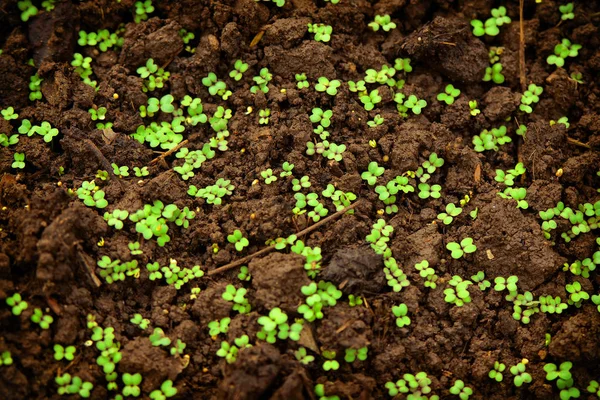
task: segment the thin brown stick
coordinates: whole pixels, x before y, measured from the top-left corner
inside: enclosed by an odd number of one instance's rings
[[[571,144],[588,149],[591,149],[591,146],[576,139],[569,137],[567,137],[567,141]]]
[[[83,254],[83,250],[79,244],[76,245],[77,249],[77,254],[80,259],[83,263],[92,281],[96,287],[100,287],[102,284],[100,280],[96,275],[93,267],[88,263]]]
[[[520,31],[519,54],[519,59],[520,81],[522,90],[524,93],[527,87],[525,65],[525,42],[524,23],[523,14],[524,4],[524,0],[519,0],[519,7],[520,19],[519,23]]]
[[[189,140],[187,139],[186,139],[171,149],[163,153],[158,157],[152,160],[148,165],[152,165],[156,163],[170,155],[179,150],[183,146],[188,144]]]
[[[270,252],[276,248],[274,244],[256,252],[231,263],[215,269],[208,272],[208,275],[213,275],[221,273],[246,263],[253,258]],[[361,201],[357,201],[357,202],[314,224],[300,232],[296,234],[297,238],[303,236],[315,230],[325,224],[339,217],[348,211],[356,207]]]

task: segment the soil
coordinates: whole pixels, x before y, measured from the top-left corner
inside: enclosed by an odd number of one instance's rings
[[[133,0],[57,1],[54,11],[41,13],[22,23],[16,0],[0,1],[0,109],[12,106],[22,119],[49,122],[61,132],[50,144],[37,135],[21,138],[17,145],[0,149],[0,300],[19,292],[30,306],[21,316],[13,316],[8,307],[0,307],[0,352],[10,351],[15,363],[0,367],[0,399],[59,399],[54,378],[66,371],[94,384],[91,398],[114,398],[96,361],[98,350],[85,344],[90,338],[85,316],[92,313],[101,327],[113,326],[123,356],[116,372],[141,372],[143,397],[171,378],[181,399],[315,399],[314,384],[323,383],[327,394],[346,399],[389,399],[384,383],[424,370],[431,377],[433,393],[452,399],[447,389],[459,378],[474,390],[472,399],[558,399],[557,386],[544,380],[543,364],[573,361],[573,376],[582,398],[592,399],[585,389],[592,378],[600,381],[600,314],[589,301],[562,314],[536,314],[527,326],[513,319],[511,305],[499,291],[470,289],[472,302],[458,308],[445,302],[443,291],[453,274],[468,278],[481,270],[489,277],[518,275],[520,291],[565,297],[564,285],[577,280],[589,294],[600,294],[600,276],[594,271],[588,280],[562,271],[563,264],[590,257],[597,249],[594,230],[566,244],[559,235],[570,227],[561,223],[549,241],[543,238],[539,213],[562,201],[571,208],[600,200],[600,134],[600,2],[575,1],[575,19],[561,22],[557,0],[524,1],[525,81],[545,87],[533,114],[520,113],[519,1],[504,2],[513,23],[503,26],[498,37],[474,37],[468,21],[487,17],[496,2],[481,0],[342,0],[338,3],[288,0],[282,9],[269,2],[249,0],[161,0],[147,22],[133,23]],[[307,324],[301,343],[316,360],[304,366],[293,355],[299,344],[288,340],[269,344],[256,339],[257,318],[277,306],[294,318],[304,298],[299,289],[308,283],[303,258],[286,250],[255,258],[247,264],[253,280],[240,282],[237,267],[219,275],[208,272],[264,248],[266,241],[294,234],[313,223],[303,215],[293,219],[292,177],[310,176],[311,190],[319,193],[330,184],[357,195],[359,203],[352,214],[344,214],[302,238],[308,246],[322,248],[322,278],[336,284],[345,294],[335,307],[324,308],[324,318]],[[178,100],[187,95],[201,98],[208,116],[220,105],[232,110],[228,150],[205,162],[187,182],[171,169],[181,163],[173,153],[151,164],[160,153],[130,137],[144,121],[137,110],[151,97],[170,93]],[[382,217],[395,229],[389,246],[412,284],[397,294],[389,289],[383,274],[383,261],[365,241],[383,206],[376,194],[359,176],[372,160],[387,168],[379,183],[419,167],[434,152],[446,161],[430,180],[443,186],[443,198],[422,200],[414,193],[398,197],[398,214]],[[197,211],[187,230],[170,224],[171,241],[163,247],[141,238],[130,221],[119,232],[105,223],[102,210],[88,207],[68,192],[101,170],[113,171],[109,165],[149,167],[148,177],[96,179],[106,193],[108,208],[134,211],[156,200]],[[422,115],[399,116],[388,87],[381,87],[382,102],[369,113],[344,83],[335,97],[296,87],[295,74],[305,73],[311,83],[321,76],[358,81],[367,69],[393,64],[397,57],[411,57],[413,67],[404,90],[428,101]],[[332,110],[331,141],[348,146],[341,162],[305,155],[306,143],[314,138],[309,115],[313,106]],[[200,265],[207,275],[177,290],[162,281],[149,281],[145,263],[167,265],[172,257],[182,266]],[[508,170],[521,160],[528,172],[516,185],[527,188],[528,210],[517,209],[514,202],[496,196],[503,186],[494,180],[496,169]],[[128,321],[138,312],[173,339],[185,342],[189,362],[149,343],[148,335]],[[95,276],[100,257],[140,262],[142,276],[109,285]],[[123,46],[103,52],[76,44],[79,31],[117,30],[122,25]],[[187,195],[188,186],[206,187],[220,178],[230,179],[236,190],[218,207]],[[497,359],[510,366],[526,358],[533,382],[516,389],[507,370],[502,384],[487,378]],[[513,139],[495,152],[475,153],[472,136],[505,123]],[[136,71],[149,57],[172,74],[164,88],[147,94]],[[583,46],[578,57],[568,59],[563,70],[546,64],[546,58],[564,36]],[[490,46],[505,47],[501,59],[506,83],[498,85],[482,81]],[[238,315],[221,296],[228,284],[246,288],[252,312]],[[246,333],[254,346],[241,351],[233,365],[216,356],[222,340],[232,341]],[[74,51],[91,57],[97,91],[85,84],[70,65]],[[210,95],[200,80],[214,71],[234,93],[226,102]],[[446,243],[471,236],[479,250],[456,261],[449,256]],[[463,213],[448,227],[435,219],[449,202],[457,203],[467,195],[471,198]],[[183,132],[189,149],[198,149],[213,135],[209,126],[200,124]],[[437,289],[426,288],[413,266],[425,258],[440,277]],[[285,160],[296,165],[292,175],[265,186],[259,172],[269,168],[278,171]],[[250,94],[251,79],[265,66],[274,74],[267,93]],[[334,28],[330,43],[316,42],[305,29],[308,22],[326,23]],[[367,25],[378,14],[390,14],[398,27],[390,32],[373,32]],[[104,106],[113,130],[96,130],[87,109]],[[75,345],[78,353],[72,362],[53,360],[53,344]],[[210,338],[207,322],[226,317],[233,319],[228,334]],[[461,96],[449,107],[435,98],[449,82],[462,90]],[[412,324],[398,329],[390,307],[406,303]],[[54,323],[45,331],[29,320],[36,306],[54,317]],[[42,79],[42,101],[29,101],[29,77],[37,72]],[[368,346],[368,360],[344,363],[344,349]],[[337,350],[340,369],[323,372],[321,351]],[[238,228],[251,243],[241,254],[225,238]],[[238,58],[250,65],[239,83],[227,75]],[[26,153],[26,169],[11,169],[14,152]],[[178,32],[183,28],[196,34],[187,52]],[[271,108],[270,124],[258,125],[258,109]],[[19,124],[0,119],[0,132],[16,132]],[[126,243],[139,241],[144,254],[132,257]],[[472,118],[467,101],[477,99],[481,114]],[[348,294],[361,295],[365,304],[350,308]],[[379,113],[386,121],[374,129],[365,124]],[[518,123],[528,126],[525,139],[514,135]],[[569,78],[574,71],[583,74],[583,85]],[[548,121],[568,116],[570,127]],[[194,300],[191,287],[202,289]],[[327,201],[330,216],[336,208]],[[468,216],[477,207],[478,218]]]

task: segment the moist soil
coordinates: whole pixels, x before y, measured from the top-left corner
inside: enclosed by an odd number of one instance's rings
[[[555,384],[544,380],[543,364],[573,361],[573,378],[586,399],[589,380],[600,378],[600,314],[589,301],[562,314],[536,314],[527,326],[512,318],[512,306],[499,291],[470,288],[472,302],[458,308],[445,302],[443,291],[454,274],[466,279],[481,270],[489,277],[518,275],[520,291],[565,297],[564,285],[577,279],[589,294],[599,293],[600,278],[593,272],[588,280],[562,271],[563,263],[590,257],[597,249],[593,230],[566,244],[559,235],[570,227],[559,224],[550,241],[543,238],[538,213],[563,201],[569,208],[599,200],[600,90],[596,80],[600,73],[600,3],[591,1],[575,2],[575,19],[560,22],[559,1],[524,2],[525,81],[545,87],[532,115],[520,112],[519,1],[504,2],[513,23],[502,27],[499,36],[475,38],[468,23],[472,18],[486,19],[496,2],[481,0],[402,0],[321,2],[288,0],[284,6],[250,0],[210,1],[159,1],[147,22],[133,23],[133,0],[58,1],[52,13],[43,11],[23,24],[15,0],[6,0],[0,4],[0,108],[14,107],[20,119],[49,122],[61,132],[50,144],[36,134],[0,151],[0,300],[19,291],[30,307],[18,318],[5,306],[0,306],[0,352],[10,350],[15,363],[0,367],[1,399],[59,399],[54,378],[66,371],[94,384],[91,398],[113,398],[92,347],[85,317],[92,313],[100,326],[113,327],[123,355],[116,372],[142,373],[142,398],[171,378],[181,399],[315,399],[313,386],[323,382],[327,394],[346,399],[389,399],[384,383],[424,370],[431,377],[433,393],[451,399],[448,389],[458,378],[474,389],[473,399],[558,399]],[[304,258],[287,250],[253,258],[248,264],[253,280],[240,282],[237,268],[212,276],[208,272],[264,248],[266,241],[294,234],[313,223],[304,215],[294,217],[291,178],[308,175],[317,194],[330,185],[358,196],[354,214],[345,214],[302,237],[307,245],[323,249],[321,277],[338,285],[345,294],[335,307],[324,308],[324,318],[307,324],[301,342],[316,359],[304,366],[293,355],[299,344],[288,340],[269,344],[256,339],[257,318],[277,306],[294,318],[304,298],[299,289],[310,282],[304,271]],[[162,153],[130,138],[144,121],[137,110],[151,97],[170,93],[179,100],[188,95],[201,98],[208,116],[220,105],[232,110],[228,150],[205,162],[187,182],[172,169],[182,163],[172,154],[152,163]],[[171,241],[163,247],[138,235],[131,221],[120,231],[106,225],[102,210],[87,207],[70,192],[101,170],[111,170],[109,165],[149,167],[148,177],[95,179],[105,192],[109,207],[134,211],[156,200],[197,211],[188,229],[170,226]],[[358,81],[367,69],[393,64],[397,57],[410,57],[413,67],[403,91],[428,101],[422,115],[399,116],[388,88],[381,87],[382,102],[369,113],[344,83],[335,97],[314,91],[312,84],[319,76]],[[379,215],[383,205],[360,175],[372,160],[387,168],[379,184],[416,168],[434,152],[446,161],[429,182],[442,184],[442,198],[422,200],[412,193],[398,197],[396,215]],[[382,261],[364,239],[381,216],[395,229],[388,245],[412,284],[396,294],[386,285]],[[309,114],[314,106],[332,110],[331,141],[348,146],[341,162],[305,154],[306,142],[314,140]],[[177,290],[163,281],[149,281],[145,263],[167,265],[172,257],[182,266],[200,265],[207,274]],[[496,169],[509,170],[520,160],[528,170],[517,186],[527,188],[528,210],[496,195],[504,187],[494,180]],[[186,342],[187,361],[149,343],[148,334],[128,321],[139,312],[173,339]],[[97,277],[96,262],[103,256],[141,264],[141,276],[109,285]],[[78,30],[115,32],[122,25],[123,47],[102,52],[77,45]],[[187,187],[212,185],[219,178],[230,179],[236,190],[219,207],[188,195]],[[507,370],[501,384],[486,376],[497,359],[510,366],[526,358],[533,382],[516,389]],[[164,88],[147,94],[136,71],[149,57],[172,74]],[[495,151],[474,152],[472,136],[505,123],[513,140]],[[490,46],[502,46],[503,85],[481,82]],[[253,312],[238,315],[221,296],[227,284],[246,288]],[[583,47],[561,70],[545,62],[563,37]],[[215,355],[223,340],[231,341],[247,333],[255,346],[241,351],[232,365]],[[70,64],[76,51],[90,57],[98,91],[83,83]],[[200,80],[213,71],[234,92],[226,102],[209,94]],[[456,261],[449,256],[446,243],[471,236],[479,250]],[[446,227],[435,218],[449,202],[457,203],[467,195],[471,197],[462,214]],[[437,289],[425,288],[414,265],[425,258],[440,276]],[[198,149],[213,135],[207,123],[184,131],[190,149]],[[259,173],[269,167],[279,172],[284,161],[295,164],[293,175],[266,186]],[[251,79],[265,66],[274,74],[267,93],[250,94]],[[306,29],[308,22],[328,23],[334,30],[329,43],[316,42]],[[113,129],[96,130],[87,109],[104,106]],[[72,362],[53,360],[53,344],[75,345],[78,353]],[[391,14],[396,30],[373,32],[367,25],[377,15]],[[404,302],[408,306],[411,325],[398,329],[390,307]],[[462,90],[461,96],[449,107],[435,98],[449,82]],[[211,339],[207,322],[231,316],[230,332]],[[55,318],[49,330],[43,330],[29,319],[36,306]],[[42,79],[42,101],[29,101],[29,77],[37,72]],[[239,228],[251,244],[239,254],[225,237]],[[368,359],[351,363],[343,361],[344,349],[368,346]],[[324,349],[337,351],[340,369],[326,372],[322,368]],[[240,82],[227,75],[238,58],[250,65]],[[11,169],[14,152],[26,153],[26,169]],[[196,34],[187,52],[178,32],[181,28]],[[305,72],[312,87],[299,90],[293,75]],[[258,109],[271,108],[270,124],[258,125]],[[144,254],[132,257],[126,244],[139,240]],[[15,132],[19,124],[0,119],[1,132]],[[361,295],[365,304],[350,308],[348,294]],[[470,116],[468,100],[477,100],[482,114]],[[386,121],[374,129],[365,124],[379,113]],[[514,135],[518,123],[528,127],[525,139]],[[567,115],[571,127],[548,122]],[[582,85],[569,77],[572,72],[582,73]],[[191,298],[192,287],[202,288],[196,299]],[[330,216],[336,208],[326,201]],[[475,221],[468,214],[477,208]]]

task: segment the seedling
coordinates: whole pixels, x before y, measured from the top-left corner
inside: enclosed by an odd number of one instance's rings
[[[367,124],[369,127],[373,128],[383,124],[384,120],[384,118],[379,114],[378,114],[374,116],[373,120],[368,121]]]
[[[481,20],[472,20],[471,24],[473,27],[473,34],[478,37],[483,36],[486,34],[490,36],[495,36],[499,34],[499,27],[505,24],[511,23],[511,19],[506,14],[506,8],[502,6],[491,10],[492,17],[486,20],[484,24]]]
[[[155,390],[150,393],[149,397],[153,400],[164,400],[167,398],[173,397],[177,393],[177,389],[173,385],[172,380],[165,380],[161,385],[160,390]]]
[[[379,95],[379,91],[376,89],[371,91],[368,95],[366,94],[362,96],[360,96],[360,100],[363,104],[364,105],[364,109],[367,111],[373,110],[376,104],[380,103],[382,99]]]
[[[419,191],[418,196],[419,198],[424,199],[431,197],[436,199],[441,197],[441,186],[436,184],[431,186],[428,184],[424,183],[420,183],[418,186]]]
[[[243,75],[248,69],[248,64],[243,62],[241,59],[239,59],[235,61],[234,66],[234,70],[230,71],[229,76],[236,81],[240,81],[243,76]]]
[[[271,310],[268,316],[262,316],[258,318],[257,323],[263,327],[257,334],[258,338],[272,344],[276,341],[277,338],[284,340],[288,338],[295,341],[299,340],[300,334],[303,327],[302,323],[295,323],[290,326],[287,322],[288,318],[287,314],[277,307]]]
[[[21,12],[21,19],[23,22],[27,22],[30,18],[36,15],[37,15],[39,10],[32,4],[31,0],[22,0],[17,3],[18,7]]]
[[[29,97],[30,101],[40,100],[42,99],[41,84],[43,80],[36,74],[30,77],[30,81],[29,86],[30,92]]]
[[[350,294],[348,297],[350,307],[355,307],[363,304],[363,300],[362,300],[361,296],[357,296]]]
[[[356,93],[357,92],[361,93],[366,91],[365,80],[361,80],[357,82],[351,81],[346,82],[348,83],[349,91]]]
[[[153,332],[149,337],[149,339],[152,345],[157,347],[162,346],[169,346],[171,343],[171,339],[165,335],[164,331],[161,328],[155,327]]]
[[[406,398],[415,399],[423,399],[432,391],[430,386],[432,382],[425,372],[422,371],[415,374],[404,374],[402,379],[401,379],[396,382],[387,382],[384,387],[388,390],[388,394],[393,397],[394,397],[401,393],[410,393]],[[430,399],[433,400],[439,398],[436,396],[431,396]]]
[[[150,326],[150,320],[143,318],[142,314],[137,313],[130,319],[131,323],[139,327],[140,329],[145,330]]]
[[[52,316],[48,315],[44,315],[41,309],[39,308],[35,308],[33,314],[30,319],[31,319],[31,321],[39,325],[41,328],[46,330],[49,329],[54,320]]]
[[[234,344],[232,345],[226,342],[221,342],[221,347],[216,354],[220,357],[224,357],[229,364],[233,363],[236,361],[239,349],[250,347],[249,342],[249,337],[246,335],[241,336],[241,337],[234,339]]]
[[[397,71],[403,71],[406,73],[411,73],[413,69],[411,65],[410,66],[411,60],[408,58],[399,58],[395,59],[394,69]]]
[[[510,368],[510,373],[514,376],[513,382],[515,387],[521,387],[525,383],[529,383],[533,380],[530,374],[526,372],[526,364],[529,362],[525,359]]]
[[[358,349],[354,349],[350,348],[345,349],[345,355],[344,360],[348,363],[352,363],[357,359],[361,361],[363,361],[367,359],[368,355],[368,349],[366,346]]]
[[[58,395],[73,394],[77,394],[83,398],[89,398],[91,392],[93,388],[93,384],[90,382],[85,382],[80,378],[76,376],[72,377],[67,373],[62,375],[55,378],[55,382],[58,386]]]
[[[365,71],[366,75],[364,81],[368,83],[374,83],[385,84],[392,87],[397,83],[393,78],[397,70],[386,65],[383,65],[379,71],[372,69],[368,69]]]
[[[173,356],[182,356],[187,345],[180,339],[177,339],[175,346],[170,348],[170,354]]]
[[[446,102],[447,106],[453,104],[456,98],[460,95],[461,91],[453,86],[452,84],[448,84],[445,88],[445,89],[444,93],[439,93],[437,96],[437,100]]]
[[[324,315],[323,314],[322,309],[324,306],[328,306],[332,307],[336,305],[338,299],[342,297],[342,292],[336,288],[336,286],[329,282],[319,281],[319,283],[311,282],[309,285],[300,287],[302,294],[306,296],[306,303],[299,306],[297,312],[302,314],[305,320],[312,322],[316,319],[322,319]]]
[[[314,40],[318,42],[329,42],[331,37],[332,31],[332,27],[328,25],[320,24],[312,24],[308,23],[308,33],[314,33]]]
[[[530,104],[539,103],[539,97],[543,92],[543,88],[534,84],[529,84],[527,92],[526,90],[521,99],[521,104],[519,107],[520,110],[527,113],[531,113],[533,110]]]
[[[590,393],[595,394],[599,399],[600,397],[600,384],[598,381],[594,380],[591,380],[586,390]]]
[[[411,324],[411,320],[410,319],[407,315],[408,311],[408,307],[404,304],[400,304],[400,305],[392,307],[392,312],[396,318],[396,325],[401,328],[407,326]]]
[[[383,31],[387,32],[391,30],[396,28],[396,24],[395,23],[391,21],[391,17],[388,15],[376,15],[374,21],[368,24],[368,25],[372,30],[376,32],[377,31],[381,28]]]
[[[494,286],[494,290],[498,291],[502,291],[506,290],[510,293],[506,297],[507,300],[516,298],[517,292],[517,287],[518,277],[513,275],[505,279],[504,277],[496,277],[494,280],[495,285]]]
[[[124,373],[122,377],[123,384],[125,385],[122,392],[124,397],[138,397],[141,392],[139,386],[142,381],[142,375],[139,373],[132,374]]]
[[[420,276],[425,279],[424,286],[434,289],[437,287],[436,281],[438,280],[438,276],[435,274],[435,270],[429,266],[429,262],[426,260],[424,260],[419,263],[415,264],[415,268],[419,273]]]
[[[21,169],[25,168],[25,154],[16,152],[13,156],[14,157],[14,161],[11,165],[11,167],[17,169]]]
[[[272,75],[267,68],[262,68],[260,71],[258,76],[253,77],[253,79],[256,84],[251,87],[250,90],[251,93],[256,94],[260,90],[265,94],[269,92],[268,84],[272,79]]]
[[[237,276],[241,281],[250,281],[251,277],[251,275],[247,266],[241,266],[240,269],[240,271]]]
[[[330,80],[325,77],[318,77],[318,83],[315,84],[315,90],[318,92],[325,92],[331,96],[335,96],[338,93],[337,88],[341,87],[341,82],[338,80]]]
[[[286,162],[283,163],[282,166],[283,171],[280,173],[280,177],[283,178],[287,177],[292,175],[292,172],[294,168],[294,164],[292,164],[286,161]]]
[[[573,14],[574,4],[572,3],[566,3],[568,4],[561,5],[559,6],[559,10],[562,15],[561,16],[561,20],[563,21],[570,20],[574,19],[574,12]]]
[[[558,67],[563,67],[567,57],[578,57],[578,51],[583,47],[578,44],[572,44],[570,40],[566,39],[562,39],[561,43],[557,44],[554,49],[554,54],[547,57],[547,63],[550,65],[555,65]]]
[[[266,109],[259,110],[259,115],[260,119],[259,120],[259,124],[264,125],[265,125],[269,124],[271,112],[270,109],[266,108]]]
[[[21,295],[18,293],[16,293],[12,296],[7,298],[6,300],[6,304],[10,307],[12,308],[12,314],[16,316],[19,316],[24,310],[28,308],[28,303],[22,299]]]
[[[219,321],[212,321],[208,323],[209,333],[210,337],[215,337],[222,333],[224,334],[228,332],[229,330],[229,325],[231,321],[231,318],[227,317],[223,318]]]
[[[158,88],[159,89],[164,87],[164,83],[169,79],[170,73],[166,71],[162,68],[155,64],[153,59],[149,58],[146,62],[145,66],[138,67],[136,71],[144,81],[144,85],[142,89],[145,92],[152,91]]]
[[[592,301],[597,307],[598,312],[600,313],[600,295],[592,295],[591,298]]]
[[[480,114],[480,110],[476,107],[478,107],[478,104],[476,100],[471,100],[473,101],[469,101],[469,105],[470,111],[471,116],[476,116]]]
[[[504,372],[506,368],[505,364],[496,361],[493,368],[488,374],[489,377],[497,382],[501,382],[503,380],[503,376],[502,372]]]
[[[95,88],[98,82],[89,79],[93,72],[90,64],[93,59],[90,57],[84,57],[79,53],[74,53],[74,58],[71,63],[72,66],[75,67],[75,72],[82,78],[83,82]]]
[[[218,79],[215,73],[210,72],[207,77],[203,78],[202,82],[204,86],[208,87],[208,91],[211,96],[215,96],[216,95],[220,96],[223,100],[227,100],[231,96],[232,92],[227,90],[227,86],[225,82]]]
[[[534,301],[532,293],[528,291],[522,294],[519,294],[515,297],[514,295],[509,298],[514,298],[513,313],[513,318],[518,321],[520,321],[524,324],[529,324],[531,316],[539,312],[538,302]]]
[[[462,213],[462,208],[458,207],[454,204],[452,203],[448,203],[445,208],[445,212],[437,215],[437,218],[441,220],[443,224],[447,225],[451,224],[454,218]]]
[[[491,287],[491,283],[487,280],[485,278],[485,273],[482,271],[478,271],[476,275],[471,276],[471,279],[473,282],[478,284],[480,290],[484,291]]]
[[[300,180],[296,179],[292,179],[292,190],[296,192],[301,190],[303,188],[307,188],[311,186],[310,179],[308,176],[303,176]]]
[[[528,201],[524,200],[527,194],[527,190],[524,188],[514,188],[508,187],[502,192],[497,193],[499,196],[505,199],[511,198],[517,202],[517,208],[526,209],[528,208]]]
[[[462,307],[466,303],[470,303],[471,301],[470,294],[468,290],[468,287],[473,284],[471,281],[466,280],[462,280],[458,275],[454,275],[449,282],[450,287],[444,290],[444,294],[445,296],[444,300],[448,303],[453,304],[458,307]]]
[[[135,13],[134,20],[136,24],[137,24],[148,19],[148,14],[154,12],[154,7],[152,4],[152,0],[147,0],[143,1],[135,1]]]
[[[570,76],[570,78],[574,81],[579,84],[584,84],[582,73],[578,72],[572,72]]]
[[[373,161],[368,164],[368,170],[363,172],[360,177],[367,182],[371,186],[375,185],[376,181],[377,181],[377,177],[381,176],[385,172],[385,168],[378,166],[377,162]]]
[[[569,294],[568,303],[570,305],[574,305],[578,308],[581,307],[583,300],[589,300],[590,298],[589,294],[585,291],[583,289],[580,282],[576,281],[571,284],[567,284],[565,288]]]
[[[339,362],[335,360],[336,354],[336,352],[332,350],[322,350],[322,355],[326,360],[323,364],[323,370],[326,371],[334,370],[334,371],[339,369]]]
[[[297,360],[304,365],[307,365],[314,361],[314,356],[310,355],[307,354],[307,352],[306,348],[302,347],[300,347],[297,351],[293,352]]]
[[[454,384],[449,390],[450,393],[455,395],[457,396],[462,400],[468,400],[471,395],[473,394],[473,390],[469,387],[464,385],[466,384],[461,380],[456,380]]]
[[[145,166],[140,169],[139,167],[133,167],[134,172],[136,177],[144,177],[149,175],[148,167],[145,167]]]
[[[228,285],[225,291],[222,295],[222,298],[227,301],[234,303],[232,309],[239,312],[241,314],[245,314],[250,312],[251,308],[247,298],[245,298],[245,294],[247,293],[247,289],[241,288],[236,289],[233,285]]]
[[[91,107],[88,111],[93,121],[100,120],[105,120],[107,111],[106,107],[99,107],[96,109]]]
[[[11,365],[13,364],[13,360],[10,351],[5,351],[1,353],[0,354],[0,366],[6,365],[5,366]]]
[[[417,115],[421,113],[423,108],[427,107],[427,103],[426,101],[422,99],[418,99],[415,95],[410,95],[406,101],[404,102],[403,106],[407,108],[407,109],[411,109],[413,113]]]
[[[486,67],[485,74],[482,80],[486,82],[492,81],[497,84],[501,84],[505,82],[505,77],[502,73],[503,67],[501,63],[495,63],[490,67]]]
[[[75,346],[67,346],[66,348],[59,344],[55,344],[53,347],[54,353],[54,359],[58,361],[64,359],[69,361],[73,361],[76,350]]]
[[[297,82],[297,88],[299,89],[303,89],[308,88],[310,84],[309,83],[307,80],[307,77],[305,73],[300,73],[302,74],[295,74],[295,78]]]
[[[505,172],[499,169],[496,170],[496,174],[495,181],[502,183],[508,186],[514,186],[514,179],[519,176],[525,173],[526,169],[522,163],[518,163],[514,169],[509,170]]]
[[[542,296],[539,298],[540,306],[540,310],[545,313],[552,314],[557,313],[555,314],[560,314],[569,307],[567,304],[562,302],[561,298],[557,296],[553,298],[553,297],[549,295],[547,296]]]

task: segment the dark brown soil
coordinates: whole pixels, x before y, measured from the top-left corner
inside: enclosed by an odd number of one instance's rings
[[[342,0],[338,3],[290,0],[280,9],[270,2],[247,0],[157,0],[150,19],[135,25],[131,11],[135,0],[59,0],[52,12],[42,11],[24,24],[15,0],[0,0],[0,110],[12,106],[20,119],[0,122],[0,133],[16,132],[21,119],[49,123],[61,132],[51,143],[21,134],[17,145],[0,149],[0,352],[10,351],[15,363],[0,367],[0,399],[59,399],[54,378],[66,371],[94,384],[91,398],[114,398],[116,393],[107,391],[105,375],[96,364],[97,350],[85,344],[90,338],[85,316],[92,313],[101,327],[113,327],[123,355],[116,372],[141,373],[144,399],[166,379],[173,379],[180,399],[315,399],[314,385],[324,383],[326,393],[344,399],[389,399],[385,383],[422,370],[430,376],[433,392],[443,398],[456,398],[447,391],[458,378],[474,389],[472,399],[558,399],[556,384],[545,380],[544,363],[573,361],[573,378],[582,398],[593,399],[585,390],[591,379],[600,380],[600,313],[590,300],[559,315],[536,313],[528,326],[515,320],[503,293],[470,287],[472,302],[458,308],[445,302],[443,291],[454,274],[467,279],[482,270],[488,279],[518,275],[520,292],[566,297],[564,286],[576,280],[591,295],[600,293],[600,274],[592,271],[589,280],[561,270],[564,264],[591,257],[598,247],[594,230],[565,243],[559,235],[571,227],[563,219],[549,241],[543,238],[539,213],[562,201],[570,208],[600,200],[600,85],[600,2],[575,2],[575,19],[561,23],[558,0],[525,1],[526,82],[545,87],[532,115],[518,112],[522,91],[519,64],[519,1],[453,0]],[[294,234],[314,223],[304,215],[293,217],[294,197],[290,180],[310,175],[311,191],[321,193],[329,184],[358,196],[354,214],[345,214],[302,238],[308,246],[322,248],[322,280],[333,282],[344,294],[335,307],[324,308],[325,318],[307,323],[300,344],[289,340],[268,344],[256,338],[258,317],[278,306],[294,319],[305,297],[299,289],[311,282],[304,269],[304,258],[286,250],[251,259],[247,264],[253,280],[244,283],[237,278],[238,267],[218,275],[207,272],[262,249],[269,240]],[[151,164],[160,153],[130,137],[146,121],[139,116],[139,106],[170,92],[178,101],[186,95],[200,98],[209,117],[219,105],[232,109],[228,150],[205,162],[187,182],[172,169],[182,163],[173,154]],[[156,200],[197,211],[187,230],[170,224],[171,241],[163,248],[137,234],[131,221],[119,232],[105,223],[102,210],[87,207],[71,193],[102,169],[112,173],[102,184],[111,211],[116,208],[132,212]],[[410,57],[414,70],[407,75],[404,93],[415,94],[429,103],[421,115],[401,118],[387,86],[379,88],[383,101],[368,113],[344,82],[335,97],[314,91],[313,84],[320,75],[345,81],[362,79],[365,70],[393,64],[397,57]],[[442,198],[421,200],[415,193],[399,196],[397,215],[379,215],[383,203],[360,176],[372,160],[387,168],[378,185],[419,166],[434,152],[446,161],[430,181],[443,185]],[[383,261],[364,240],[379,217],[395,228],[389,246],[412,284],[396,294],[383,277]],[[314,106],[332,110],[331,141],[348,146],[341,162],[305,155],[306,143],[315,139],[308,115]],[[168,264],[171,258],[186,267],[200,265],[206,275],[178,290],[162,281],[149,281],[146,263]],[[522,161],[528,172],[516,185],[527,188],[527,211],[496,195],[505,187],[494,180],[496,169],[511,169]],[[188,361],[150,343],[148,334],[128,322],[138,312],[173,339],[185,342]],[[96,276],[101,257],[139,262],[142,276],[109,285]],[[502,2],[513,21],[497,37],[473,37],[469,20],[485,18]],[[78,31],[116,30],[122,25],[123,46],[103,52],[77,45]],[[218,207],[187,195],[188,186],[206,187],[220,178],[230,179],[236,190]],[[475,153],[471,137],[505,123],[513,140],[493,152]],[[136,71],[149,57],[172,74],[164,88],[147,94]],[[563,37],[582,45],[578,58],[569,58],[563,70],[546,64],[546,58]],[[490,46],[504,46],[501,60],[506,81],[500,86],[482,80]],[[245,288],[253,311],[239,315],[221,296],[228,284]],[[232,341],[246,333],[253,347],[242,350],[233,365],[216,355],[222,340]],[[84,83],[70,64],[75,51],[91,57],[97,91]],[[190,150],[200,149],[213,134],[209,125],[198,124],[182,133]],[[233,93],[227,101],[211,96],[200,80],[214,71]],[[471,236],[479,250],[457,261],[451,258],[445,244]],[[469,194],[471,201],[449,227],[435,218],[449,202],[457,203]],[[526,358],[533,383],[514,388],[508,367]],[[426,288],[413,266],[425,258],[440,277],[437,289]],[[266,186],[259,173],[269,167],[278,173],[284,161],[295,164],[293,175]],[[316,42],[305,28],[310,21],[332,25],[333,33],[329,43]],[[251,94],[252,78],[265,66],[274,74],[267,93]],[[373,32],[367,25],[378,14],[390,14],[398,27],[390,32]],[[104,106],[113,130],[97,130],[87,109]],[[30,306],[21,316],[14,316],[3,300],[18,291]],[[55,343],[77,346],[77,357],[71,362],[53,360]],[[404,302],[408,306],[411,325],[398,329],[390,307]],[[227,316],[232,319],[228,334],[210,338],[207,323]],[[435,98],[449,82],[463,91],[449,107]],[[29,319],[36,307],[55,318],[49,330],[43,330]],[[42,101],[29,101],[29,77],[37,73],[42,79]],[[345,363],[344,349],[368,346],[368,360]],[[340,369],[324,372],[322,350],[337,350]],[[251,243],[241,254],[226,239],[237,228]],[[227,75],[238,58],[250,65],[239,83]],[[487,377],[497,359],[508,366],[502,384]],[[307,366],[297,362],[293,352],[302,344],[316,360]],[[177,32],[183,28],[196,34],[189,53]],[[26,153],[25,170],[11,168],[14,152]],[[115,177],[109,163],[130,167],[129,178]],[[299,91],[294,75],[305,72],[312,87]],[[258,125],[258,109],[271,108],[270,124]],[[144,254],[132,257],[126,244],[139,240]],[[149,166],[150,176],[136,179],[132,167]],[[477,99],[481,114],[472,118],[467,101]],[[364,296],[362,306],[349,307],[349,294]],[[379,113],[386,121],[372,129],[365,124]],[[514,135],[518,123],[527,125],[526,139]],[[548,122],[567,115],[571,127]],[[573,71],[583,74],[583,85],[570,78]],[[192,287],[202,288],[196,299],[190,297]],[[327,200],[330,216],[336,208]],[[477,220],[468,216],[477,207]]]

